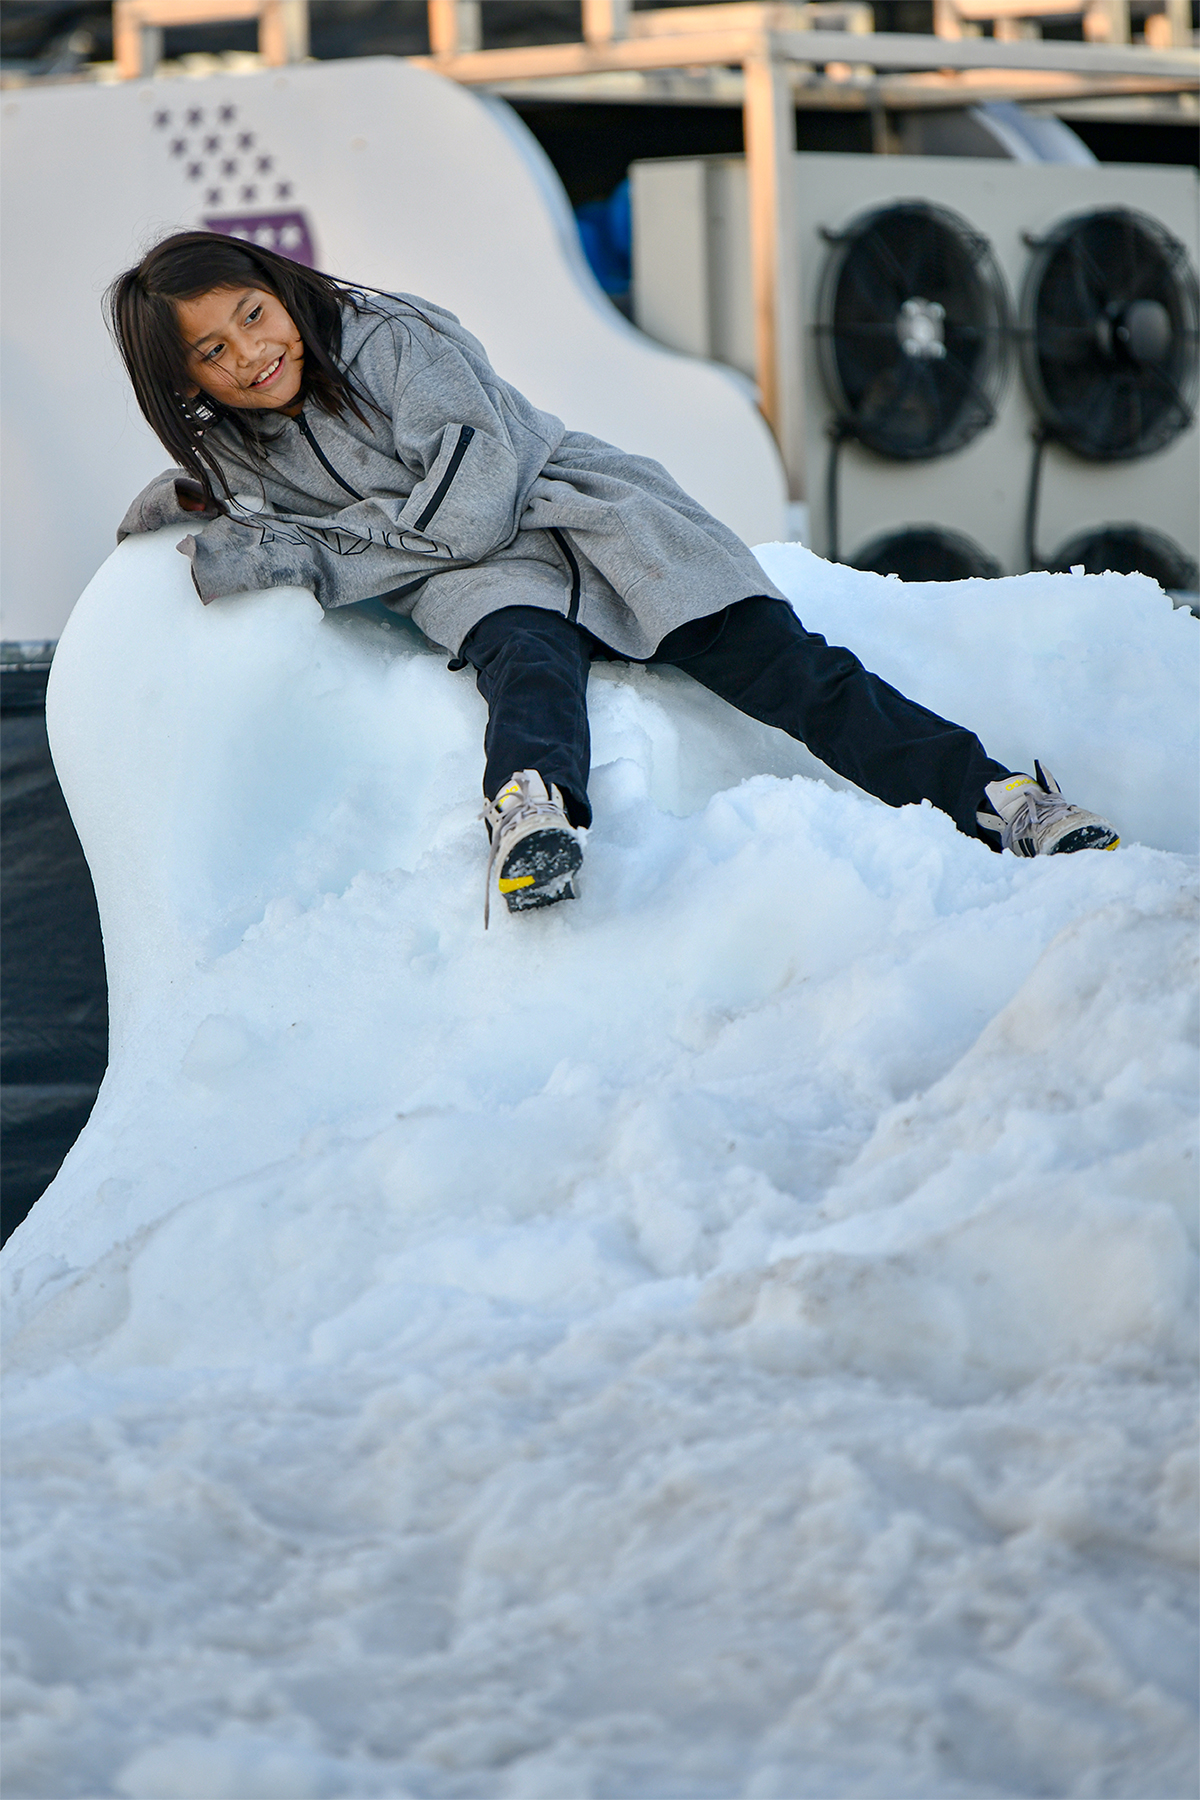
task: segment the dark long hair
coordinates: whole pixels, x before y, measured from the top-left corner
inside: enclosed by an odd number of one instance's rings
[[[194,384],[174,302],[191,300],[212,289],[255,287],[275,295],[295,323],[305,347],[301,396],[337,417],[350,411],[363,420],[362,404],[373,404],[358,393],[339,363],[343,306],[362,311],[362,291],[262,247],[215,232],[189,231],[171,235],[153,247],[136,267],[121,274],[106,292],[106,315],[143,415],[169,454],[202,486],[207,504],[221,507],[214,481],[227,499],[233,495],[225,473],[205,438],[217,423],[229,425],[240,437],[250,465],[261,465],[269,410],[230,408],[203,391],[195,403],[183,398]]]

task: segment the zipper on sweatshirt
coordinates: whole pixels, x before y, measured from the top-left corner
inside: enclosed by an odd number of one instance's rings
[[[570,597],[567,617],[569,622],[575,622],[579,611],[581,584],[580,567],[566,534],[560,528],[552,527],[551,532],[567,562],[571,577]]]
[[[475,433],[474,428],[464,424],[460,426],[459,437],[442,477],[430,500],[415,522],[415,530],[423,531],[437,513],[456,475]]]
[[[297,423],[302,433],[325,470],[347,493],[357,500],[363,500],[364,496],[355,489],[338,473],[321,448],[310,428],[302,411],[297,417]]]

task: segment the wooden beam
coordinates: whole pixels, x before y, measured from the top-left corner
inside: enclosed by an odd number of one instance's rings
[[[766,55],[748,57],[745,66],[744,132],[746,152],[756,363],[760,407],[776,438],[787,474],[790,499],[805,499],[803,360],[797,220],[794,193],[795,111],[786,69]]]
[[[871,91],[888,110],[902,110],[972,106],[993,100],[1041,102],[1087,98],[1115,98],[1180,94],[1194,91],[1196,83],[1180,79],[1152,81],[1118,77],[1093,78],[1044,71],[968,70],[918,73],[882,78],[869,90],[858,88],[859,99],[854,99],[855,86],[824,82],[811,100],[806,89],[803,104],[827,107],[863,105],[865,92]]]
[[[899,111],[963,107],[993,100],[1053,103],[1083,99],[1161,98],[1195,94],[1198,83],[1189,78],[1088,77],[1079,75],[998,69],[931,71],[894,75],[834,79],[797,64],[786,64],[795,106],[809,110],[859,111],[882,108]],[[708,85],[695,71],[629,71],[489,83],[485,90],[514,102],[557,100],[571,103],[707,105],[743,108],[744,84],[742,69],[713,69],[719,79]]]
[[[1185,47],[1191,43],[1192,33],[1190,0],[1166,0],[1165,13],[1170,25],[1172,46]]]
[[[757,4],[750,0],[731,0],[731,4],[711,4],[635,13],[630,15],[627,35],[633,39],[703,34],[719,31],[764,31],[828,29],[870,33],[874,28],[872,8],[865,0],[803,0],[789,4]]]
[[[744,64],[752,54],[808,65],[846,62],[850,46],[846,33],[819,30],[763,34],[741,30],[645,39],[629,39],[602,45],[574,43],[474,52],[449,59],[411,58],[415,65],[433,67],[465,84],[573,76],[613,71]],[[1105,46],[1057,41],[1002,42],[991,39],[948,40],[925,34],[878,33],[853,37],[852,60],[880,70],[1009,69],[1099,77],[1122,76],[1177,80],[1185,85],[1200,84],[1200,56],[1193,50],[1156,50],[1130,45]]]
[[[119,77],[124,80],[135,79],[141,75],[143,60],[142,27],[140,21],[133,16],[132,9],[121,0],[115,0],[113,8],[113,35],[114,59]]]
[[[1012,18],[1028,19],[1041,17],[1064,16],[1080,17],[1087,9],[1091,0],[951,0],[955,10],[962,19],[977,20]]]
[[[757,3],[753,0],[730,0],[726,4],[716,3],[640,12],[631,15],[628,35],[633,38],[664,37],[734,31],[761,32],[786,29],[805,29],[811,24],[810,7],[801,0],[795,3]]]
[[[998,41],[994,39],[967,39],[954,43],[927,36],[883,33],[854,40],[854,60],[881,70],[912,70],[938,68],[993,70],[1006,69],[1103,77],[1111,75],[1177,78],[1200,86],[1200,53],[1192,49],[1159,51],[1129,44],[1100,45],[1062,41]],[[846,57],[846,40],[834,32],[771,34],[775,55],[803,62],[826,62]]]
[[[1084,35],[1089,43],[1104,45],[1123,45],[1131,43],[1131,33],[1129,0],[1093,0],[1085,12],[1083,22]]]
[[[114,9],[133,17],[139,24],[154,26],[178,26],[257,18],[265,0],[115,0]]]
[[[114,57],[121,79],[133,79],[152,72],[161,52],[162,30],[171,27],[258,19],[259,51],[265,64],[276,65],[298,61],[308,54],[308,0],[113,0]]]
[[[620,40],[595,44],[575,42],[483,51],[448,58],[410,58],[418,66],[434,67],[466,84],[513,79],[548,77],[628,69],[636,70],[730,63],[741,64],[758,40],[749,31],[725,34],[711,33],[656,40]]]
[[[594,44],[608,43],[626,37],[629,33],[631,11],[630,0],[581,0],[581,21],[584,40]]]
[[[480,0],[428,0],[428,23],[431,51],[435,57],[440,58],[479,51],[482,43]]]
[[[259,52],[266,66],[281,66],[304,60],[309,55],[308,0],[265,0],[259,15]]]

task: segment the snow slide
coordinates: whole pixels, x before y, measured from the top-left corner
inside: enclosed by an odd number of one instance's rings
[[[7,1799],[298,1800],[326,1796],[428,1797],[1183,1796],[1195,1788],[1194,1274],[1197,625],[1141,577],[1047,577],[915,588],[830,566],[791,545],[759,553],[807,620],[1020,765],[1040,754],[1070,792],[1120,823],[1121,851],[1028,863],[992,855],[926,806],[893,813],[833,779],[799,748],[737,717],[676,673],[600,667],[593,685],[596,814],[578,903],[482,928],[484,843],[477,817],[483,703],[407,625],[361,613],[323,617],[310,595],[288,590],[199,607],[170,532],[122,545],[76,607],[53,668],[50,727],[60,774],[96,879],[112,987],[113,1059],[91,1123],[7,1252]]]

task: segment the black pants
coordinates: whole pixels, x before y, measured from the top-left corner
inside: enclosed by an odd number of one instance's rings
[[[969,835],[978,835],[975,815],[986,784],[1010,772],[987,755],[976,736],[908,699],[864,668],[852,653],[806,630],[785,602],[760,596],[741,601],[712,616],[688,623],[666,637],[648,663],[676,665],[739,710],[796,738],[829,767],[893,807],[928,799]],[[488,704],[484,793],[490,799],[519,770],[534,769],[562,790],[571,823],[587,826],[592,818],[586,794],[591,758],[586,693],[590,662],[614,654],[576,624],[542,608],[513,606],[487,616],[472,629],[459,654],[476,669],[478,689]]]

